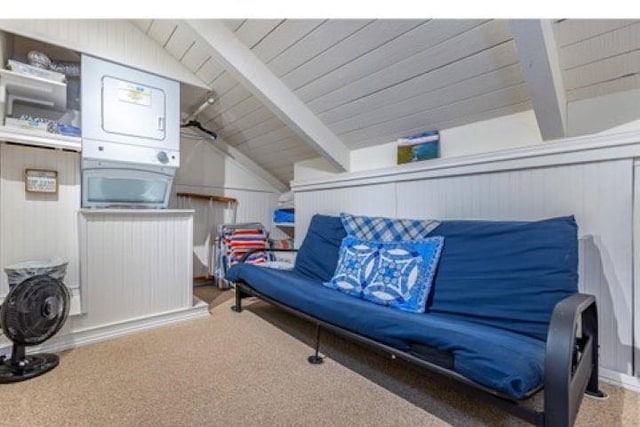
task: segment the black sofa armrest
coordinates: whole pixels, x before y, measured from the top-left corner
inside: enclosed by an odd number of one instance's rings
[[[602,397],[603,393],[599,390],[598,379],[598,325],[596,301],[594,296],[585,294],[575,294],[557,303],[553,311],[548,333],[546,345],[544,393],[544,425],[555,426],[570,426],[574,423],[584,392]]]
[[[247,252],[239,259],[238,263],[244,263],[248,257],[252,254],[256,252],[297,252],[298,250],[299,249],[269,248],[253,248]]]

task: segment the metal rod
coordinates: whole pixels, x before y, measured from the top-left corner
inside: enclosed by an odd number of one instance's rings
[[[215,98],[213,96],[209,96],[193,113],[184,120],[185,123],[187,123],[194,119],[204,110],[215,102]]]

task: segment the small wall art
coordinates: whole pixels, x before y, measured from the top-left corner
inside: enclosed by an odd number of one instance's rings
[[[397,163],[402,164],[425,160],[437,158],[439,157],[439,131],[430,131],[413,136],[401,138],[397,140]]]

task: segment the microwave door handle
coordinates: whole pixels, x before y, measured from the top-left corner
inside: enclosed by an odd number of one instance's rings
[[[164,131],[165,129],[165,122],[164,117],[159,116],[157,122],[158,126],[158,130],[160,131]]]

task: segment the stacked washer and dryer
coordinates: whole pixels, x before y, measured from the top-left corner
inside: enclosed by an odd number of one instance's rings
[[[89,56],[82,55],[82,129],[83,136],[82,159],[82,208],[166,208],[170,197],[173,179],[180,162],[179,83],[154,75]]]

